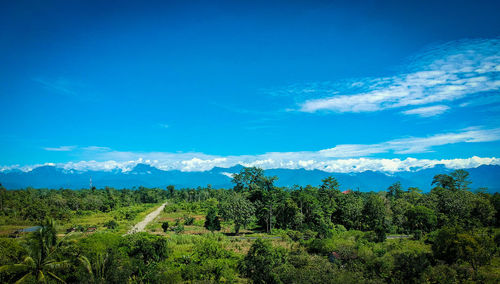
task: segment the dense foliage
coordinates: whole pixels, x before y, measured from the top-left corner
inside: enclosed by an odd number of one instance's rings
[[[41,224],[36,231],[18,239],[0,238],[0,282],[31,281],[94,283],[252,282],[257,283],[423,283],[484,282],[497,283],[500,279],[500,193],[489,194],[484,190],[471,191],[467,171],[436,175],[430,183],[434,186],[430,193],[423,193],[417,188],[404,189],[397,183],[380,192],[340,191],[338,182],[333,178],[325,178],[319,186],[283,188],[275,186],[276,177],[267,177],[259,168],[246,168],[233,176],[234,187],[230,189],[215,189],[211,187],[178,190],[170,185],[166,190],[141,188],[134,190],[96,189],[76,191],[68,190],[38,190],[0,191],[1,211],[3,224]],[[164,202],[169,202],[164,211],[166,219],[158,221],[159,231],[123,235],[116,232],[122,219],[133,219],[139,212],[128,210],[134,205]],[[55,224],[65,222],[86,212],[99,212],[112,215],[114,219],[103,223],[106,230],[83,235],[57,234]],[[207,228],[205,232],[194,234],[185,229],[197,225]]]

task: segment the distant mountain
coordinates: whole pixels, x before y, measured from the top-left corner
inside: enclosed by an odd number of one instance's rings
[[[229,168],[222,168],[216,167],[209,171],[201,172],[182,172],[177,170],[165,171],[146,164],[138,164],[131,171],[123,172],[118,170],[112,171],[83,171],[67,170],[50,166],[42,166],[26,172],[16,170],[0,172],[0,181],[6,188],[11,189],[25,188],[29,186],[36,188],[70,188],[75,189],[88,188],[91,178],[93,185],[99,188],[107,186],[118,188],[129,188],[141,186],[150,187],[164,187],[175,184],[176,188],[205,186],[209,184],[215,188],[228,188],[234,186],[231,182],[231,174],[238,173],[244,167],[240,165]],[[431,182],[434,175],[442,173],[450,173],[452,170],[440,165],[434,167],[417,171],[411,171],[389,174],[381,172],[369,171],[358,173],[330,173],[318,170],[292,169],[270,169],[265,171],[266,175],[276,176],[280,179],[275,183],[279,186],[308,185],[316,186],[321,184],[321,180],[329,176],[335,177],[341,185],[342,190],[350,189],[364,191],[377,191],[384,190],[395,182],[400,181],[404,188],[412,186],[417,187],[425,191],[429,191]],[[487,187],[490,192],[500,192],[500,166],[492,165],[484,165],[476,168],[466,169],[470,174],[473,189]]]

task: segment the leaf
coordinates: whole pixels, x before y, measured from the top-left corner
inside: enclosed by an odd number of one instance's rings
[[[53,273],[48,271],[47,274],[58,281],[62,283],[66,283],[66,282],[57,276]]]
[[[38,272],[38,279],[37,277],[38,282],[43,282],[45,283],[46,281],[44,273],[40,270]]]

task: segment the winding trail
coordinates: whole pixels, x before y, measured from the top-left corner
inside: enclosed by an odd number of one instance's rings
[[[161,213],[168,202],[166,202],[163,204],[155,210],[147,215],[144,219],[132,227],[126,234],[131,234],[139,232],[144,231],[145,227],[152,221]]]

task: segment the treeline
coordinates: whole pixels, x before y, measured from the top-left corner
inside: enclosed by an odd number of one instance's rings
[[[75,190],[63,189],[56,190],[52,189],[38,189],[28,188],[25,190],[6,190],[0,185],[0,216],[10,217],[10,221],[15,222],[20,220],[37,221],[41,221],[47,218],[66,221],[70,219],[73,214],[82,214],[86,211],[95,211],[108,212],[115,209],[140,204],[157,203],[166,199],[168,194],[166,190],[140,187],[136,189],[116,189],[107,187],[103,189],[98,189],[94,188],[90,189]]]
[[[352,190],[341,192],[337,181],[332,177],[324,179],[319,187],[310,186],[286,188],[274,186],[277,177],[267,177],[261,168],[245,168],[233,177],[234,188],[230,190],[217,190],[209,188],[173,190],[172,186],[168,192],[169,197],[178,202],[187,202],[196,207],[199,202],[210,201],[217,209],[221,218],[233,221],[236,234],[241,227],[245,227],[254,222],[265,232],[270,232],[274,229],[293,230],[298,236],[305,233],[320,238],[330,237],[332,228],[340,226],[348,230],[374,231],[379,241],[385,240],[386,234],[411,234],[417,239],[425,234],[445,226],[458,226],[468,230],[491,226],[500,226],[500,193],[490,194],[483,190],[474,193],[470,191],[468,173],[464,170],[457,170],[448,175],[444,174],[436,175],[432,181],[433,188],[430,193],[423,193],[417,188],[403,189],[400,183],[395,183],[385,191],[364,193]]]

